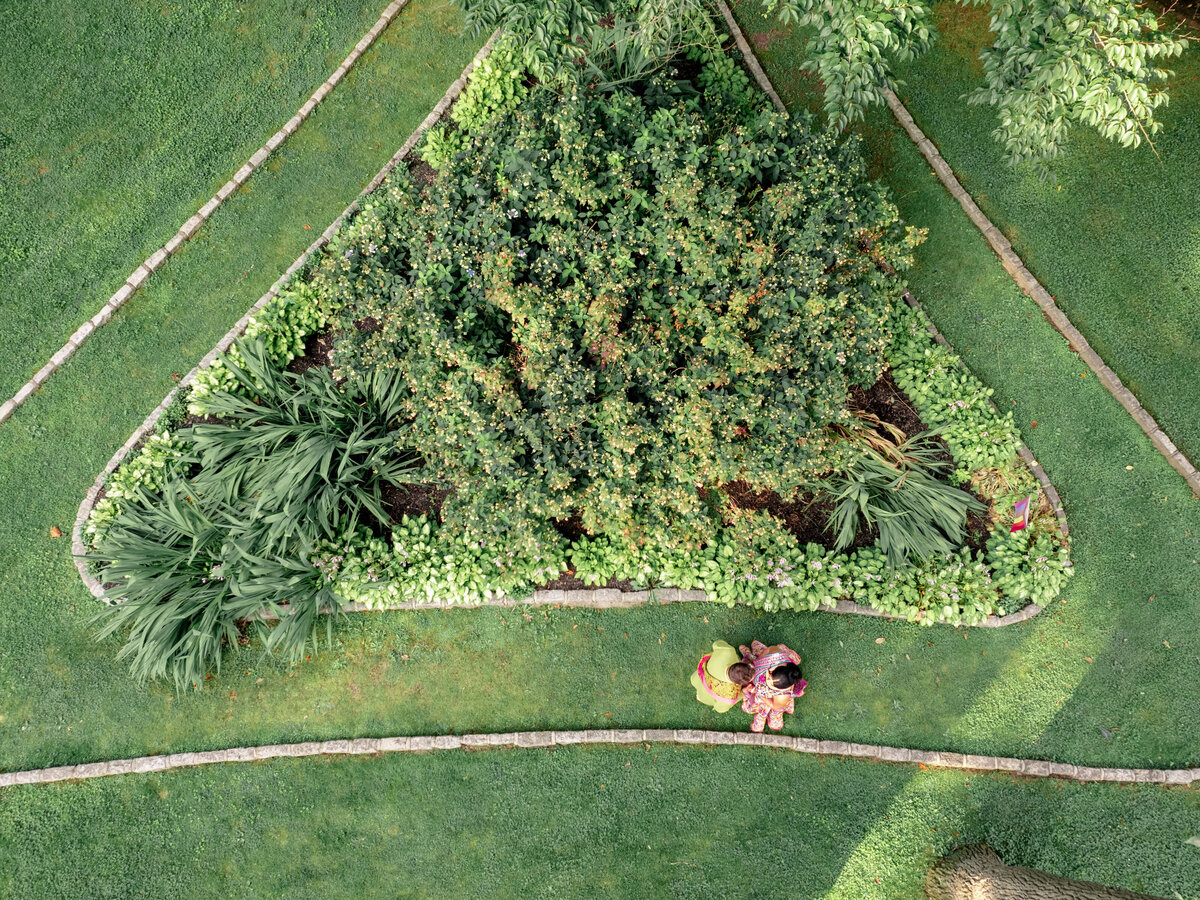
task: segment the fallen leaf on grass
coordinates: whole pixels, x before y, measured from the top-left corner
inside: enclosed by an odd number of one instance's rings
[[[1192,836],[1185,840],[1184,843],[1200,848],[1200,836]]]
[[[886,641],[884,637],[880,637],[875,639],[875,643],[878,644],[882,644]]]
[[[53,538],[61,538],[62,534],[61,530],[56,526],[52,526],[50,530],[50,536]]]

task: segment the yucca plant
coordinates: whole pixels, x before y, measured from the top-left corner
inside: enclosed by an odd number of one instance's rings
[[[340,610],[323,575],[307,558],[310,546],[303,537],[292,542],[286,554],[263,553],[265,529],[246,512],[219,499],[205,498],[191,482],[171,477],[161,494],[144,493],[116,519],[95,559],[107,564],[104,574],[113,604],[100,614],[100,640],[129,627],[128,637],[117,658],[131,660],[131,672],[139,682],[171,677],[181,689],[200,684],[210,670],[219,670],[225,645],[235,645],[247,623],[259,631],[268,652],[279,650],[296,659],[317,636],[318,614]],[[280,619],[274,629],[267,626],[261,617]]]
[[[339,385],[324,368],[300,376],[274,368],[260,342],[238,344],[243,365],[225,360],[238,388],[213,393],[208,400],[209,413],[221,419],[221,424],[199,424],[183,434],[193,444],[199,464],[196,487],[233,505],[245,500],[254,521],[265,529],[263,549],[278,548],[300,531],[312,528],[327,537],[357,524],[364,510],[383,523],[389,519],[382,505],[382,487],[408,481],[421,463],[418,455],[400,448],[397,426],[404,384],[392,371],[380,370],[363,379]]]
[[[878,546],[892,568],[899,569],[928,557],[958,550],[964,542],[967,511],[983,511],[985,507],[972,496],[937,477],[946,467],[937,457],[939,448],[932,442],[930,431],[896,443],[875,440],[859,442],[860,452],[846,469],[827,476],[817,484],[818,493],[831,500],[835,507],[826,528],[834,531],[837,551],[848,549],[862,523],[878,528]]]

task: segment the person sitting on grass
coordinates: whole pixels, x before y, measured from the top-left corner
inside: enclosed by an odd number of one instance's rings
[[[751,683],[742,689],[742,709],[753,716],[750,730],[760,734],[766,725],[776,731],[782,729],[784,713],[794,713],[794,699],[802,695],[807,685],[800,668],[801,656],[783,644],[767,646],[756,640],[748,647],[740,647],[744,661],[753,663],[754,669]]]
[[[702,658],[691,676],[691,682],[696,691],[697,700],[712,707],[716,713],[723,713],[734,707],[741,699],[743,686],[750,683],[754,670],[750,662],[739,659],[738,652],[726,641],[718,641],[713,644],[712,652]]]

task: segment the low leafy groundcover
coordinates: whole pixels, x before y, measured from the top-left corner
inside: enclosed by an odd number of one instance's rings
[[[700,52],[692,81],[654,73],[635,89],[608,94],[575,84],[537,88],[509,77],[516,54],[503,46],[495,64],[469,85],[453,131],[439,131],[425,153],[436,174],[397,172],[303,274],[253,318],[244,341],[197,377],[187,400],[168,412],[164,430],[193,419],[192,427],[158,434],[110,478],[88,524],[93,554],[118,604],[102,634],[133,624],[125,649],[138,675],[195,683],[256,611],[284,616],[265,643],[295,652],[312,636],[320,609],[434,600],[470,605],[563,582],[704,590],[715,602],[810,611],[843,599],[920,623],[974,624],[1032,602],[1047,604],[1071,572],[1067,544],[1019,451],[1017,429],[952,353],[931,341],[924,316],[903,303],[902,271],[920,235],[904,227],[882,189],[868,181],[855,146],[771,111],[726,57]],[[953,460],[949,478],[990,504],[991,537],[953,550],[971,499],[931,478],[930,464],[884,465],[883,511],[893,490],[924,503],[943,534],[921,542],[876,512],[877,545],[856,515],[845,518],[838,543],[821,532],[790,531],[763,507],[735,502],[735,482],[749,494],[790,497],[808,485],[830,498],[829,473],[850,473],[886,437],[852,408],[855,399],[890,369],[890,377]],[[433,482],[447,489],[433,516],[395,516],[384,495],[405,482]],[[1009,533],[1013,503],[1033,496],[1029,528]]]

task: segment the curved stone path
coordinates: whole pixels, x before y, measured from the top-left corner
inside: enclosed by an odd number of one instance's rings
[[[14,785],[56,783],[117,775],[156,772],[212,764],[324,755],[372,756],[385,753],[488,749],[493,747],[540,748],[584,744],[614,745],[644,743],[757,746],[810,754],[860,758],[881,762],[998,773],[1039,778],[1060,778],[1086,782],[1129,783],[1187,786],[1200,781],[1200,767],[1188,769],[1139,769],[1090,767],[1044,761],[870,745],[775,734],[681,729],[599,729],[593,730],[518,732],[349,739],[257,746],[151,756],[13,772],[0,773],[0,788]]]
[[[195,235],[203,224],[227,198],[237,191],[266,161],[274,151],[295,133],[316,107],[333,89],[350,69],[400,13],[409,0],[394,0],[384,10],[375,24],[359,41],[338,67],[317,89],[290,120],[271,137],[162,247],[154,252],[133,272],[95,315],[76,330],[68,340],[34,376],[11,398],[0,405],[0,424],[4,421],[70,359],[91,334],[108,322],[114,314],[181,246]]]

